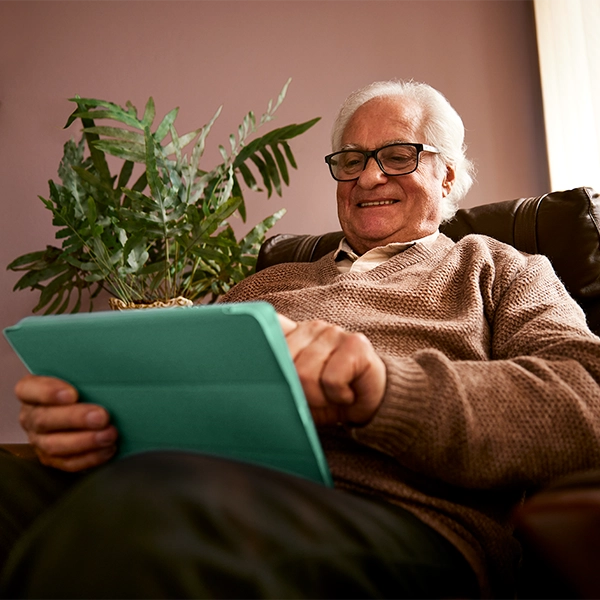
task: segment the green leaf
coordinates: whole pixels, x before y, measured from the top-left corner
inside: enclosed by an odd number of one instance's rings
[[[80,311],[81,305],[82,296],[81,289],[77,288],[78,293],[76,302],[71,311],[71,313],[76,313]],[[68,307],[68,302],[67,305]]]
[[[67,120],[67,121],[63,127],[63,129],[67,129],[73,122],[77,120],[78,116],[77,115],[79,108],[76,108],[70,115]],[[77,99],[76,99],[72,99],[70,100],[77,101]]]
[[[84,136],[89,149],[93,164],[101,178],[106,181],[110,181],[111,176],[109,167],[103,152],[93,146],[93,142],[98,140],[99,136],[96,134],[84,131]],[[86,118],[81,116],[80,112],[74,114],[81,119],[84,130],[95,125],[94,121],[90,118]]]
[[[198,244],[204,235],[213,233],[216,229],[222,225],[225,219],[232,215],[238,207],[241,200],[240,198],[230,197],[229,199],[221,204],[214,213],[210,215],[200,223],[198,227],[194,230],[193,236],[188,245],[186,252]]]
[[[182,161],[182,152],[181,154],[182,147],[179,136],[174,126],[172,125],[169,130],[171,137],[171,142],[168,146],[172,148],[168,153],[169,155],[174,153],[176,161],[179,165]],[[163,148],[163,154],[167,155],[166,149]]]
[[[46,251],[37,251],[35,252],[27,253],[15,259],[7,265],[7,270],[19,270],[19,268],[29,264],[38,262],[43,260],[46,253]]]
[[[145,109],[144,115],[142,119],[142,125],[145,127],[151,127],[155,117],[155,106],[154,101],[152,97],[150,97],[147,102]]]
[[[191,165],[194,170],[198,169],[199,160],[202,156],[204,151],[206,138],[208,135],[214,123],[221,113],[222,107],[221,105],[215,113],[209,122],[201,128],[200,134],[192,153],[192,161]]]
[[[138,244],[137,246],[133,247],[126,257],[127,262],[134,271],[138,271],[144,264],[148,259],[149,256],[142,244]]]
[[[89,197],[87,201],[87,219],[91,226],[96,222],[97,218],[97,214],[96,207],[95,203],[92,197]]]
[[[128,100],[126,103],[127,110],[126,111],[128,114],[137,119],[137,108]]]
[[[131,189],[134,191],[141,192],[147,187],[147,175],[145,171],[140,175],[140,176],[134,185]]]
[[[102,271],[98,271],[94,272],[90,271],[89,273],[85,275],[84,280],[89,283],[93,283],[103,281],[107,278],[106,277],[105,275]]]
[[[259,247],[264,240],[266,232],[273,227],[275,223],[283,217],[286,212],[285,208],[280,210],[265,219],[254,227],[243,239],[240,244],[242,253],[246,253],[254,249],[258,252]]]
[[[201,128],[196,130],[178,138],[178,149],[180,150],[192,142],[195,137],[201,132]],[[175,152],[175,144],[172,142],[164,147],[163,152],[165,156],[169,156]]]
[[[82,110],[77,112],[74,116],[81,119],[82,122],[90,120],[90,121],[104,119],[115,120],[138,129],[142,129],[142,124],[137,118],[132,117],[130,113],[123,111],[119,106],[111,110]]]
[[[234,162],[234,167],[237,168],[241,163],[246,161],[249,157],[263,147],[294,138],[308,130],[318,122],[321,118],[316,118],[297,125],[292,125],[276,129],[253,141],[244,147],[244,149],[239,153]]]
[[[68,265],[57,263],[40,270],[34,270],[27,273],[17,281],[13,289],[14,290],[18,289],[35,288],[40,283],[48,279],[52,278],[68,269]]]
[[[297,169],[297,165],[294,158],[293,154],[289,145],[287,142],[281,142],[281,146],[283,147],[288,161],[293,168]]]
[[[144,145],[133,142],[122,141],[100,140],[101,139],[92,142],[94,148],[101,151],[122,159],[138,163],[144,163],[145,159]]]
[[[238,211],[241,218],[244,223],[247,217],[245,203],[243,196],[242,190],[237,178],[234,173],[233,178],[233,186],[231,192],[232,195],[241,199],[241,201],[238,207]]]
[[[284,100],[288,87],[291,81],[291,78],[289,78],[283,87],[279,95],[275,106],[273,106],[272,100],[269,101],[268,106],[266,113],[262,115],[261,120],[261,124],[262,124],[272,119],[274,114]]]
[[[37,312],[49,303],[57,293],[61,298],[65,291],[68,290],[70,286],[66,285],[72,278],[72,272],[69,270],[55,278],[46,286],[45,286],[40,295],[39,303],[34,307],[33,312]]]
[[[285,184],[289,186],[290,183],[289,174],[286,161],[284,157],[276,144],[270,146],[276,161],[283,180]]]
[[[75,171],[80,179],[82,181],[87,183],[91,186],[98,189],[103,189],[109,195],[112,191],[112,187],[109,181],[102,180],[96,175],[79,166],[73,166],[73,171]]]
[[[153,198],[162,204],[162,200],[164,195],[164,186],[160,178],[157,167],[154,140],[147,126],[144,131],[146,144],[145,153],[146,171],[148,182]]]
[[[100,99],[88,98],[83,98],[79,96],[77,96],[68,100],[76,103],[84,108],[103,107],[116,110],[123,110],[117,104],[104,100]]]
[[[144,140],[143,134],[117,127],[101,126],[92,126],[84,128],[84,132],[96,134],[100,136],[104,136],[118,140],[132,142],[143,146]]]
[[[163,119],[159,125],[154,135],[154,139],[159,143],[165,138],[174,122],[180,108],[177,107],[169,112]]]
[[[266,148],[264,148],[259,151],[265,162],[266,169],[269,176],[269,178],[273,185],[277,194],[281,197],[282,191],[281,186],[281,182],[279,174],[275,160],[273,158]]]
[[[255,178],[250,170],[245,163],[241,163],[237,168],[237,169],[242,175],[244,182],[251,190],[256,191],[259,189]]]
[[[119,241],[123,247],[124,246],[125,246],[128,240],[127,232],[123,229],[121,228],[117,228],[117,233]]]
[[[158,262],[152,263],[146,265],[138,271],[138,275],[147,275],[158,272],[163,271],[167,265],[166,261],[162,261]]]
[[[123,164],[119,176],[117,184],[117,190],[120,190],[126,186],[130,179],[133,172],[134,165],[133,161],[126,160]]]
[[[62,303],[66,292],[67,294],[67,299],[70,299],[70,293],[67,293],[67,289],[63,287],[63,288],[58,291],[56,297],[54,301],[47,309],[43,314],[51,314],[59,308]],[[42,295],[40,295],[40,303],[32,310],[35,312],[39,311],[42,308],[47,304],[46,299],[42,299]]]
[[[267,192],[268,197],[270,197],[272,193],[272,188],[270,176],[266,165],[264,161],[256,155],[254,154],[250,156],[250,160],[256,165],[260,173]]]

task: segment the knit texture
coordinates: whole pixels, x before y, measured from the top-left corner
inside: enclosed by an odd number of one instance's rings
[[[442,234],[431,247],[417,244],[369,272],[339,274],[331,253],[315,263],[293,263],[274,266],[242,281],[222,299],[226,302],[265,300],[294,321],[320,319],[366,335],[387,366],[387,385],[384,399],[374,419],[362,428],[322,428],[319,432],[336,487],[382,498],[406,508],[448,538],[459,548],[478,574],[483,596],[510,597],[514,592],[514,578],[520,550],[511,534],[510,513],[526,491],[558,476],[597,465],[600,460],[600,340],[588,330],[583,312],[569,296],[545,257],[525,255],[491,238],[472,234],[455,243]]]

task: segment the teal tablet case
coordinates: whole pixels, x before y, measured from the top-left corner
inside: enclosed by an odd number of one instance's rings
[[[120,433],[118,456],[159,449],[176,449],[201,452],[263,465],[331,485],[331,477],[301,386],[274,309],[265,302],[232,304],[26,317],[15,325],[4,330],[6,338],[29,370],[34,374],[54,376],[68,381],[78,389],[82,401],[100,404],[106,407]]]

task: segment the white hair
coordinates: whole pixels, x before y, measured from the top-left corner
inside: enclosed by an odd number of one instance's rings
[[[333,126],[332,135],[332,150],[335,152],[341,149],[341,142],[344,130],[357,109],[370,100],[381,97],[403,99],[414,102],[423,112],[423,131],[424,139],[419,141],[436,147],[441,152],[438,156],[443,165],[453,167],[455,174],[455,179],[450,193],[443,199],[442,218],[445,222],[454,216],[460,202],[466,195],[472,185],[475,171],[473,164],[465,155],[466,147],[464,141],[465,131],[462,119],[442,94],[427,84],[410,81],[393,80],[373,83],[350,94],[341,107]]]

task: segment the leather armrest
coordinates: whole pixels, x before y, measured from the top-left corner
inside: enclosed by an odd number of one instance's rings
[[[535,597],[554,598],[576,597],[587,598],[600,598],[600,575],[597,568],[600,563],[600,471],[596,470],[577,474],[559,480],[531,497],[514,512],[513,520],[516,528],[515,534],[524,547],[524,581],[539,589],[540,582],[546,581],[545,595]],[[520,595],[527,594],[527,590],[521,590]]]

